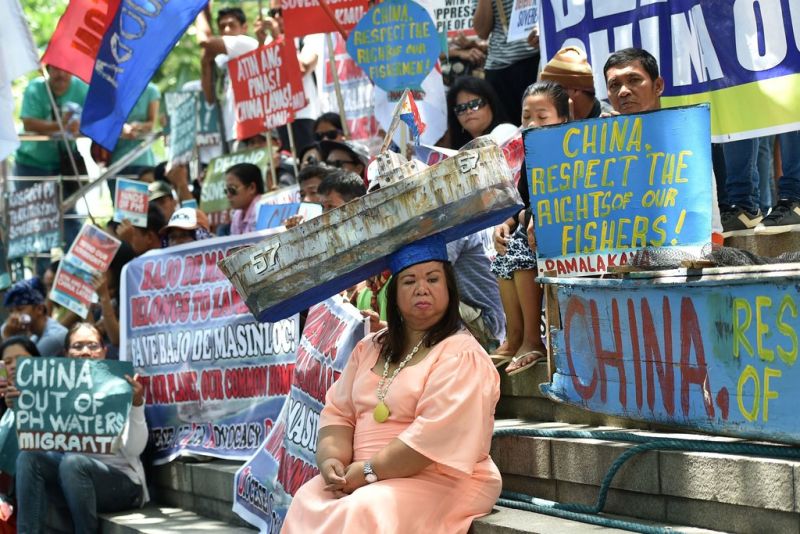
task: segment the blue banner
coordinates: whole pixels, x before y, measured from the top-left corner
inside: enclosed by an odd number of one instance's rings
[[[217,266],[217,262],[236,248],[264,239],[266,232],[210,239],[151,252],[127,264],[123,272],[120,359],[131,360],[145,389],[146,413],[155,463],[165,463],[185,451],[231,459],[246,459],[256,452],[277,419],[289,390],[299,339],[299,324],[297,315],[275,323],[260,323],[256,321],[231,284]]]
[[[318,474],[315,457],[319,426],[319,418],[328,389],[339,377],[356,345],[364,336],[364,319],[355,307],[336,298],[331,298],[310,309],[299,347],[289,396],[277,421],[262,446],[235,475],[233,511],[268,534],[279,534],[293,495],[303,484]]]
[[[524,132],[525,155],[532,210],[535,216],[535,230],[539,270],[566,274],[591,274],[605,272],[609,266],[627,263],[628,257],[638,250],[654,247],[676,247],[696,255],[711,239],[712,186],[711,147],[709,139],[709,109],[706,105],[572,122],[556,126],[529,129]]]
[[[170,0],[125,0],[120,6],[102,41],[97,57],[81,120],[81,131],[106,149],[113,151],[127,117],[152,76],[187,28],[207,2],[203,0]]]
[[[540,41],[543,61],[551,59],[563,47],[573,45],[585,50],[593,68],[598,99],[607,97],[603,67],[610,53],[631,46],[644,48],[656,57],[665,83],[664,104],[672,106],[706,102],[712,102],[712,131],[718,141],[733,138],[744,138],[800,129],[800,110],[786,101],[785,94],[798,94],[800,86],[800,8],[791,0],[756,1],[752,0],[676,0],[652,2],[613,0],[543,0],[540,4]],[[757,107],[758,114],[742,112]]]

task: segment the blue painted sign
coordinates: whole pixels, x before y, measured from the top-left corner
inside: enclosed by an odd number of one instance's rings
[[[726,268],[730,274],[713,280],[692,280],[685,277],[651,280],[550,279],[557,283],[561,325],[554,333],[552,345],[556,370],[551,383],[542,387],[552,398],[593,411],[647,421],[692,427],[711,432],[800,443],[800,426],[797,421],[799,367],[797,363],[800,326],[800,271],[748,274],[741,271],[754,268]]]
[[[297,203],[263,204],[259,207],[258,217],[256,225],[256,229],[261,230],[281,227],[284,221],[289,217],[300,214],[304,216],[304,220],[308,220],[321,214],[322,210],[321,205],[312,203],[299,202]]]
[[[347,52],[365,72],[375,85],[388,92],[407,89],[420,89],[423,81],[435,66],[439,56],[441,47],[439,35],[436,30],[436,24],[427,10],[415,2],[407,0],[387,0],[372,7],[351,32],[347,40]]]
[[[573,122],[551,127],[529,129],[524,132],[525,155],[532,210],[535,216],[535,229],[539,270],[556,271],[559,275],[594,274],[606,271],[609,266],[624,264],[636,250],[653,247],[673,247],[698,255],[703,246],[711,241],[712,179],[708,105]]]
[[[133,366],[128,362],[79,358],[47,357],[21,358],[16,362],[15,385],[20,393],[15,402],[16,422],[20,450],[34,450],[64,452],[82,452],[100,454],[113,454],[114,442],[124,429],[132,403],[132,388],[124,377],[133,375]]]
[[[121,222],[128,218],[134,226],[146,228],[147,224],[147,216],[149,204],[148,189],[148,183],[135,180],[131,180],[118,178],[116,183],[115,208],[113,220],[117,222]]]
[[[289,390],[299,338],[299,324],[297,315],[272,323],[258,323],[242,301],[236,290],[218,268],[217,263],[235,249],[265,239],[266,231],[239,236],[226,236],[153,251],[128,263],[122,274],[120,359],[132,361],[144,387],[147,419],[155,463],[164,463],[186,452],[231,459],[247,459],[257,450],[277,419]]]
[[[800,119],[800,106],[785,106],[785,95],[799,93],[800,51],[796,40],[800,32],[800,20],[794,0],[778,0],[754,2],[722,0],[621,1],[601,0],[560,0],[541,2],[539,26],[542,61],[550,60],[563,47],[576,45],[584,49],[593,68],[597,97],[603,99],[607,95],[603,69],[610,52],[632,46],[645,48],[657,59],[665,84],[663,105],[672,107],[700,102],[711,102],[712,129],[716,142],[753,137],[795,130]],[[758,113],[730,113],[732,109],[745,110],[758,109]]]
[[[277,421],[261,447],[236,474],[233,511],[268,534],[278,534],[293,496],[302,485],[318,474],[315,457],[319,426],[319,419],[328,389],[339,378],[355,346],[364,336],[364,319],[355,307],[335,297],[314,306],[310,309],[298,350],[289,396]]]

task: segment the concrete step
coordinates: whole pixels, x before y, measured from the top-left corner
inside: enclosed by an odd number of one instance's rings
[[[780,459],[690,452],[650,451],[628,461],[617,474],[609,491],[605,512],[641,518],[662,523],[670,523],[735,532],[800,532],[800,497],[795,490],[800,488],[800,462]],[[615,459],[633,444],[615,441],[514,437],[493,439],[492,456],[503,475],[504,489],[555,501],[594,504],[602,479]],[[576,430],[621,430],[608,427],[599,428],[559,423],[532,423],[524,421],[504,420],[497,423],[498,429],[507,427]],[[727,442],[743,441],[732,438],[643,431],[636,431],[646,435]]]
[[[194,533],[213,532],[217,534],[252,534],[256,529],[230,525],[221,521],[206,518],[185,510],[157,505],[151,503],[141,509],[134,512],[126,512],[118,514],[105,514],[101,516],[101,534],[145,534]]]

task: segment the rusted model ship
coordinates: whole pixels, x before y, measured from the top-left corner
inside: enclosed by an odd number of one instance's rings
[[[220,265],[258,320],[271,322],[278,321],[336,294],[385,269],[387,256],[402,246],[428,236],[441,233],[448,242],[499,223],[523,206],[502,151],[492,142],[479,138],[478,142],[454,156],[428,168],[421,169],[419,162],[406,162],[402,157],[392,153],[381,154],[378,161],[380,189],[282,233],[271,236],[257,245],[240,250],[221,261]]]

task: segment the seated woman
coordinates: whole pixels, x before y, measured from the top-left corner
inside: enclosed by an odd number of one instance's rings
[[[448,262],[444,240],[436,237],[422,240],[399,251],[390,258],[393,275],[388,291],[388,328],[361,341],[354,350],[342,375],[328,392],[322,413],[316,459],[321,473],[299,489],[292,502],[283,525],[282,533],[374,532],[379,533],[466,533],[474,519],[490,512],[501,490],[501,475],[489,455],[495,407],[499,397],[499,377],[485,351],[468,331],[464,330],[458,310],[459,301],[453,269]]]
[[[50,505],[61,509],[65,503],[71,517],[63,520],[63,524],[72,524],[75,532],[86,533],[98,532],[98,513],[114,512],[139,507],[149,500],[143,467],[139,457],[146,445],[148,436],[144,413],[144,389],[134,377],[126,376],[133,389],[133,400],[128,419],[122,431],[120,446],[116,454],[110,455],[24,451],[18,455],[16,470],[16,484],[18,508],[18,531],[26,534],[47,532],[45,521]],[[100,332],[90,323],[77,323],[68,332],[65,343],[68,357],[79,358],[105,359],[106,351]]]

